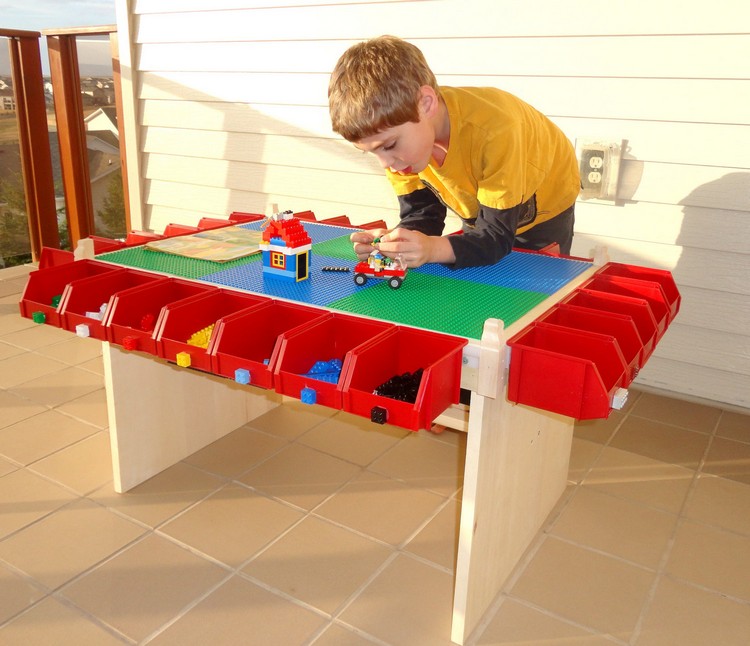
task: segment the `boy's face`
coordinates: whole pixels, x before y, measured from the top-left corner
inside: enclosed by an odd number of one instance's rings
[[[390,128],[360,140],[354,144],[360,151],[373,153],[377,157],[383,168],[402,175],[422,172],[426,168],[432,157],[433,147],[435,142],[433,129],[425,118],[416,123],[409,122]]]

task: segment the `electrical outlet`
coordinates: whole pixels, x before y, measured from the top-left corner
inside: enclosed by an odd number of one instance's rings
[[[581,198],[586,199],[593,199],[614,200],[616,196],[622,142],[602,141],[587,139],[575,142],[578,155],[582,189]]]

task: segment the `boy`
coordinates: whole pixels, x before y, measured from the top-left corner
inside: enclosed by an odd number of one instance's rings
[[[364,260],[372,250],[374,241],[381,252],[413,268],[432,261],[456,268],[496,263],[514,248],[540,249],[556,241],[564,254],[569,254],[573,234],[574,204],[581,185],[573,145],[549,119],[516,97],[495,88],[439,87],[419,48],[396,37],[384,36],[351,46],[339,60],[331,76],[328,95],[333,130],[362,150],[376,155],[396,193],[400,208],[400,225],[391,231],[375,230],[356,232],[351,237],[357,257]],[[442,236],[447,207],[463,218],[463,235]]]

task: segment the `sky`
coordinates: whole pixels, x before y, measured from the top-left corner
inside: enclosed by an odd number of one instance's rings
[[[17,29],[35,31],[59,28],[112,25],[116,24],[115,7],[115,0],[0,0],[0,27],[8,29]],[[108,52],[107,46],[103,44],[99,48],[95,45],[79,46],[79,59],[82,65],[96,64],[98,57]],[[9,74],[8,47],[3,43],[0,47],[0,74]],[[44,74],[48,73],[48,60],[45,41],[42,37],[42,61]]]

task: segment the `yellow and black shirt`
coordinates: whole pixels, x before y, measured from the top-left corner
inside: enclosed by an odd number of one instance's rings
[[[417,175],[400,175],[386,171],[399,199],[402,227],[419,230],[429,235],[441,235],[448,207],[463,219],[463,235],[449,237],[457,260],[454,268],[494,263],[511,251],[515,236],[553,218],[573,205],[580,189],[580,179],[573,146],[560,129],[536,109],[514,96],[497,88],[463,88],[442,86],[440,90],[450,118],[450,140],[446,158],[441,166],[431,165]]]

